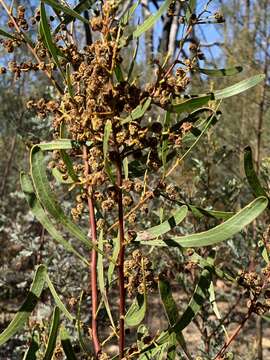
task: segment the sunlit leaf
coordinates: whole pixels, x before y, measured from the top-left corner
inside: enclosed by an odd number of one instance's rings
[[[215,290],[214,285],[212,280],[209,287],[209,299],[214,313],[219,321],[223,320],[222,319],[218,306],[216,301]],[[224,333],[227,338],[228,338],[228,334],[224,325],[223,324],[221,325]]]
[[[51,31],[49,26],[46,13],[45,6],[43,2],[41,2],[40,7],[40,16],[41,14],[40,29],[42,30],[42,34],[44,37],[45,41],[44,45],[48,50],[51,55],[54,62],[63,75],[58,57],[58,50],[53,40],[51,35]]]
[[[49,142],[40,143],[38,146],[39,146],[41,150],[46,151],[48,151],[64,149],[68,150],[69,149],[76,148],[78,145],[78,143],[72,140],[68,139],[59,139],[57,140],[56,140]]]
[[[205,246],[214,245],[231,238],[231,237],[239,232],[246,226],[254,220],[267,208],[268,202],[267,198],[263,197],[259,197],[253,201],[243,209],[221,224],[209,230],[200,233],[194,234],[179,237],[172,237],[168,240],[159,240],[141,241],[142,244],[152,246],[171,246],[194,247],[201,247]]]
[[[261,74],[262,75],[257,75],[249,78],[245,80],[239,82],[233,85],[228,87],[221,90],[214,91],[214,96],[215,100],[219,100],[227,98],[236,95],[245,91],[255,86],[261,82],[265,79],[265,75]]]
[[[72,18],[76,18],[87,24],[90,22],[79,14],[79,13],[72,9],[68,7],[63,5],[59,2],[55,0],[44,0],[45,3],[49,5],[53,8],[57,10],[62,11],[63,13],[68,15],[72,17]]]
[[[268,251],[263,241],[261,240],[259,241],[258,242],[258,247],[260,252],[262,256],[262,257],[266,263],[267,264],[269,264],[270,262],[270,260],[269,256]]]
[[[216,90],[209,94],[193,95],[187,100],[182,97],[177,98],[174,100],[169,108],[170,111],[180,113],[185,112],[189,112],[201,107],[206,104],[210,100],[221,100],[241,93],[255,86],[264,80],[265,77],[262,73],[241,81],[231,86],[225,88],[221,90]]]
[[[148,17],[142,24],[137,26],[135,31],[133,33],[133,38],[135,38],[139,37],[144,33],[153,27],[154,25],[161,16],[167,9],[171,1],[172,0],[165,0],[160,7],[156,13]]]
[[[91,8],[95,1],[89,0],[81,0],[72,10],[77,14],[81,14],[82,12]],[[63,24],[66,25],[67,25],[76,18],[76,16],[72,16],[66,12],[64,16],[64,18],[56,29],[55,32],[58,32]],[[84,22],[86,23],[87,19],[85,19]],[[83,21],[84,20],[80,19],[81,20]]]
[[[173,216],[172,216],[167,220],[158,225],[143,231],[139,232],[136,239],[138,241],[145,240],[149,240],[157,238],[157,237],[165,234],[171,230],[179,224],[186,216],[188,212],[188,208],[185,206],[183,206],[177,210]]]
[[[30,176],[22,172],[20,177],[22,190],[25,196],[29,206],[33,214],[42,225],[48,232],[52,237],[52,238],[65,248],[69,252],[73,253],[75,255],[87,266],[89,265],[88,261],[76,250],[73,247],[69,242],[62,237],[48,217],[36,196],[34,191]]]
[[[44,156],[40,147],[38,146],[34,146],[31,151],[30,163],[31,165],[31,174],[35,190],[36,193],[41,203],[48,212],[57,222],[62,224],[71,234],[89,248],[91,248],[93,245],[88,238],[78,226],[73,223],[71,219],[66,216],[58,203],[56,198],[52,191],[47,178],[45,164],[44,160]]]
[[[228,68],[222,69],[209,69],[199,68],[197,69],[199,72],[209,76],[216,77],[232,76],[242,72],[243,68],[241,66],[237,66],[235,67]]]
[[[111,312],[107,295],[106,291],[105,282],[104,272],[103,257],[102,253],[103,251],[103,240],[104,242],[103,235],[103,229],[101,229],[98,242],[98,248],[102,252],[98,254],[97,266],[98,282],[99,288],[106,311],[112,325],[114,329],[116,327],[115,326]]]
[[[143,103],[139,105],[133,110],[129,116],[121,120],[121,124],[123,125],[127,123],[138,119],[142,117],[151,105],[151,98],[147,98]]]
[[[125,317],[125,322],[126,326],[130,327],[134,327],[139,325],[143,320],[145,316],[146,310],[146,300],[144,295],[140,294],[138,294],[136,298],[128,310]]]
[[[120,26],[125,27],[128,23],[132,17],[132,16],[136,10],[139,4],[140,4],[140,0],[136,2],[122,15],[122,17],[120,19]]]
[[[213,95],[212,94],[208,95],[200,96],[188,99],[177,100],[173,101],[171,106],[167,109],[173,113],[177,113],[190,112],[201,107],[209,102],[209,101],[214,99]]]

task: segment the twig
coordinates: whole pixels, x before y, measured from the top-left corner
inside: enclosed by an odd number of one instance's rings
[[[222,360],[223,356],[230,345],[236,338],[239,333],[244,326],[246,322],[250,317],[253,311],[253,309],[251,305],[247,314],[239,325],[235,330],[228,340],[229,341],[226,341],[222,348],[220,350],[215,357],[214,360]]]
[[[123,208],[122,189],[122,169],[120,157],[116,161],[117,180],[118,198],[118,214],[119,236],[119,249],[120,247],[118,258],[118,271],[119,293],[119,359],[122,359],[124,357],[125,337],[124,319],[125,313],[125,297],[124,274],[124,260],[125,252],[124,220]]]
[[[92,247],[91,255],[91,259],[89,271],[90,275],[90,282],[92,305],[91,311],[92,313],[92,339],[95,353],[96,357],[100,351],[100,345],[98,335],[97,317],[98,303],[98,299],[97,276],[97,251]],[[92,241],[93,245],[97,245],[97,236],[96,225],[93,196],[89,195],[87,199],[88,203],[89,215],[89,223],[91,234]],[[88,155],[86,146],[83,146],[83,155],[85,170],[85,176],[88,176],[89,172]]]
[[[28,48],[33,55],[36,60],[37,60],[38,64],[41,64],[41,61],[38,56],[34,48],[30,45],[29,41],[27,41],[26,35],[22,32],[17,23],[13,15],[12,14],[12,9],[9,9],[4,0],[0,0],[0,4],[2,5],[8,16],[11,20],[14,25],[15,29],[17,30],[18,34],[20,34],[24,40]],[[50,72],[46,69],[44,71],[47,76],[52,83],[56,88],[61,95],[64,93],[61,87]]]

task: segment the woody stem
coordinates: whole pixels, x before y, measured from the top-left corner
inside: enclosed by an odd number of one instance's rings
[[[122,359],[124,357],[125,337],[124,319],[125,313],[125,297],[124,274],[124,258],[125,254],[124,233],[124,215],[123,210],[122,187],[122,170],[121,161],[122,160],[118,159],[116,165],[117,177],[118,199],[118,215],[119,237],[119,243],[120,247],[118,258],[118,270],[119,292],[119,359]]]
[[[91,311],[92,315],[92,340],[96,357],[101,350],[98,335],[97,315],[98,305],[98,299],[97,276],[97,251],[92,247],[91,256],[91,260],[89,268],[90,280],[90,286],[92,305]],[[88,195],[87,199],[89,212],[89,226],[91,233],[92,244],[95,245],[97,244],[97,237],[96,224],[93,195]],[[89,175],[88,153],[86,145],[85,147],[84,145],[83,150],[84,168],[85,176]]]

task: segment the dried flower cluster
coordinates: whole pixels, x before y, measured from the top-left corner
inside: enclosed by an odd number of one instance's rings
[[[149,125],[139,118],[134,121],[122,122],[123,118],[127,117],[136,106],[145,102],[150,95],[154,103],[165,108],[170,104],[172,100],[184,92],[189,83],[189,71],[193,69],[194,60],[188,61],[174,72],[168,71],[165,66],[161,66],[156,62],[158,67],[155,84],[149,84],[143,89],[124,80],[117,82],[113,73],[121,65],[122,59],[120,53],[119,38],[124,30],[118,25],[113,25],[112,20],[118,4],[108,1],[103,6],[100,15],[91,20],[91,30],[101,33],[101,38],[80,50],[75,44],[68,41],[68,36],[65,32],[56,34],[54,38],[58,50],[62,55],[60,63],[62,67],[69,63],[73,69],[69,79],[70,85],[66,87],[63,96],[58,100],[30,100],[27,105],[36,111],[40,118],[45,118],[52,113],[54,133],[56,139],[64,132],[68,133],[70,138],[80,144],[87,144],[87,159],[83,158],[82,147],[78,146],[69,154],[73,160],[73,169],[78,180],[79,194],[76,198],[77,203],[71,212],[74,219],[78,220],[83,210],[88,195],[93,195],[104,214],[113,210],[117,200],[117,190],[107,185],[112,181],[108,170],[115,161],[122,161],[127,156],[132,155],[135,159],[147,156],[143,152],[148,151],[147,166],[153,170],[158,170],[162,164],[159,153],[159,149],[163,136],[163,128],[161,123],[153,122]],[[25,62],[19,64],[13,61],[9,65],[9,70],[20,78],[21,72],[42,70],[52,74],[56,66],[40,37],[35,46],[35,51],[40,63]],[[123,183],[124,196],[123,203],[125,207],[130,207],[134,202],[132,192],[139,193],[143,190],[143,186],[138,179],[130,179]],[[193,127],[187,122],[176,128],[169,129],[168,140],[170,145],[181,146],[181,137]],[[67,180],[69,175],[67,167],[59,152],[54,152],[53,159],[49,165],[50,169],[56,167],[62,175],[63,180]],[[106,159],[103,148],[105,126],[109,121],[112,129],[108,141],[108,155]],[[136,220],[136,213],[131,213],[128,219],[129,224],[134,224]],[[40,14],[37,10],[35,17],[36,22],[40,22]],[[87,161],[87,173],[84,168]],[[2,68],[3,73],[7,70]]]
[[[263,315],[265,312],[269,312],[270,308],[270,266],[269,264],[264,268],[263,268],[260,274],[253,272],[242,272],[239,276],[237,280],[239,285],[243,286],[247,291],[249,296],[248,305],[249,309],[251,307],[253,311],[259,315]]]
[[[90,23],[92,31],[99,32],[101,36],[96,41],[80,50],[74,43],[69,41],[69,34],[64,30],[54,35],[54,42],[61,57],[59,61],[62,67],[69,63],[73,70],[63,95],[59,100],[30,100],[27,105],[36,111],[40,117],[45,118],[52,113],[54,133],[55,138],[60,138],[65,131],[72,140],[87,146],[87,159],[83,158],[82,149],[80,145],[69,154],[73,160],[73,169],[78,180],[75,185],[79,187],[79,194],[76,198],[77,203],[72,212],[74,219],[78,219],[82,213],[87,196],[93,195],[104,214],[114,209],[117,199],[117,190],[107,186],[111,181],[112,165],[130,155],[142,159],[148,152],[147,167],[156,171],[161,167],[162,163],[159,152],[160,145],[164,137],[162,124],[158,121],[147,125],[141,118],[131,121],[123,122],[123,118],[127,117],[138,105],[143,103],[151,96],[152,102],[164,108],[168,107],[172,100],[184,93],[190,81],[189,74],[195,64],[196,55],[182,63],[177,61],[174,65],[175,71],[156,61],[157,68],[155,84],[149,84],[143,89],[124,80],[117,81],[114,74],[116,70],[122,64],[120,40],[123,30],[120,25],[112,21],[119,4],[113,1],[106,1],[102,7],[100,14],[92,19]],[[39,63],[25,62],[19,64],[14,61],[10,63],[8,69],[18,77],[24,72],[32,70],[46,71],[52,75],[56,65],[42,39],[38,37],[34,49]],[[19,6],[16,17],[9,21],[8,25],[15,30],[19,43],[24,42],[21,30],[27,31],[29,27],[25,19],[25,9]],[[168,141],[170,145],[177,147],[181,146],[181,139],[185,133],[191,130],[192,125],[187,122],[176,128],[170,128],[168,134]],[[139,180],[130,178],[128,188],[123,184],[124,197],[123,201],[124,207],[130,207],[135,199],[131,192],[140,193],[144,186],[138,186]],[[69,176],[67,167],[59,152],[54,152],[50,168],[57,167],[65,181]],[[108,155],[103,153],[103,147],[105,126],[109,121],[111,125],[111,131],[108,141]],[[40,21],[40,11],[37,10],[31,22],[32,26]],[[132,213],[127,220],[133,225],[136,220],[136,214]],[[14,50],[15,43],[11,40],[12,44],[3,43],[9,50]],[[6,69],[2,68],[0,73],[5,73]],[[169,12],[174,8],[172,2]],[[87,171],[84,170],[87,162]],[[50,21],[55,20],[51,16]]]
[[[151,262],[148,258],[143,256],[140,250],[134,250],[131,259],[125,261],[124,266],[124,274],[127,281],[125,286],[128,292],[129,296],[139,293],[139,294],[143,294],[149,291],[153,291],[155,287],[155,279],[153,271],[151,267]]]

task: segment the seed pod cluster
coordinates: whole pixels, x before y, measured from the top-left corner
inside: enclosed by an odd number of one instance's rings
[[[249,295],[249,299],[247,305],[247,306],[252,308],[252,311],[260,315],[262,315],[270,310],[270,263],[264,268],[263,268],[260,274],[253,272],[241,272],[237,279],[238,284],[244,287],[247,291]]]
[[[125,286],[128,292],[129,296],[131,296],[138,293],[142,294],[146,291],[153,291],[155,287],[155,279],[153,271],[151,262],[148,258],[143,256],[140,250],[134,250],[132,254],[131,259],[125,261],[124,266],[124,275],[126,279],[126,284]]]
[[[71,158],[74,174],[77,180],[72,186],[76,198],[72,213],[73,219],[78,220],[82,214],[88,196],[92,195],[106,221],[112,219],[116,213],[118,197],[118,189],[110,189],[116,162],[130,156],[144,164],[146,168],[157,173],[162,165],[160,148],[166,136],[170,147],[182,147],[182,138],[193,126],[188,122],[184,122],[177,128],[172,127],[165,132],[162,123],[154,119],[146,123],[143,116],[132,119],[131,112],[143,104],[151,97],[152,103],[166,109],[179,95],[183,95],[190,82],[189,73],[197,63],[194,59],[176,62],[175,66],[165,66],[156,61],[155,81],[143,87],[135,81],[131,83],[124,78],[120,81],[116,79],[115,74],[123,63],[120,42],[124,29],[113,19],[120,2],[116,0],[109,0],[102,4],[96,16],[90,19],[91,30],[96,33],[92,43],[84,47],[80,47],[70,40],[70,35],[65,26],[60,27],[58,32],[51,32],[63,76],[67,64],[69,64],[68,82],[63,80],[65,86],[61,97],[57,99],[31,99],[26,106],[35,111],[41,119],[51,116],[54,138],[58,139],[64,133],[79,146],[67,151],[67,155]],[[142,216],[148,213],[148,204],[143,202],[137,211],[130,211],[131,207],[142,196],[150,200],[155,196],[155,191],[150,197],[146,187],[147,177],[142,181],[140,176],[124,180],[122,186],[123,205],[129,212],[127,219],[128,231],[133,231],[134,226],[138,220],[138,216]],[[51,76],[57,68],[46,45],[39,34],[34,47],[38,62],[9,63],[8,69],[18,77],[25,71],[44,71]],[[66,163],[60,154],[53,153],[49,168],[57,168],[64,181],[69,178]],[[22,32],[29,30],[25,22],[25,10],[20,6],[14,20],[20,28],[19,32],[13,27],[18,42],[23,41]],[[33,24],[40,21],[40,13],[38,9],[31,20]],[[175,199],[175,190],[168,188],[169,198]],[[109,122],[112,130],[105,136],[105,128]],[[171,3],[169,12],[173,13],[176,1]],[[8,48],[16,45],[12,43],[5,43]],[[83,154],[83,146],[87,147],[86,154]],[[104,140],[107,135],[107,143],[104,148]],[[1,68],[0,72],[5,73],[7,69]],[[103,154],[106,146],[107,153]],[[75,194],[80,194],[79,199]],[[129,242],[134,237],[130,236]],[[14,22],[8,24],[14,26]]]

